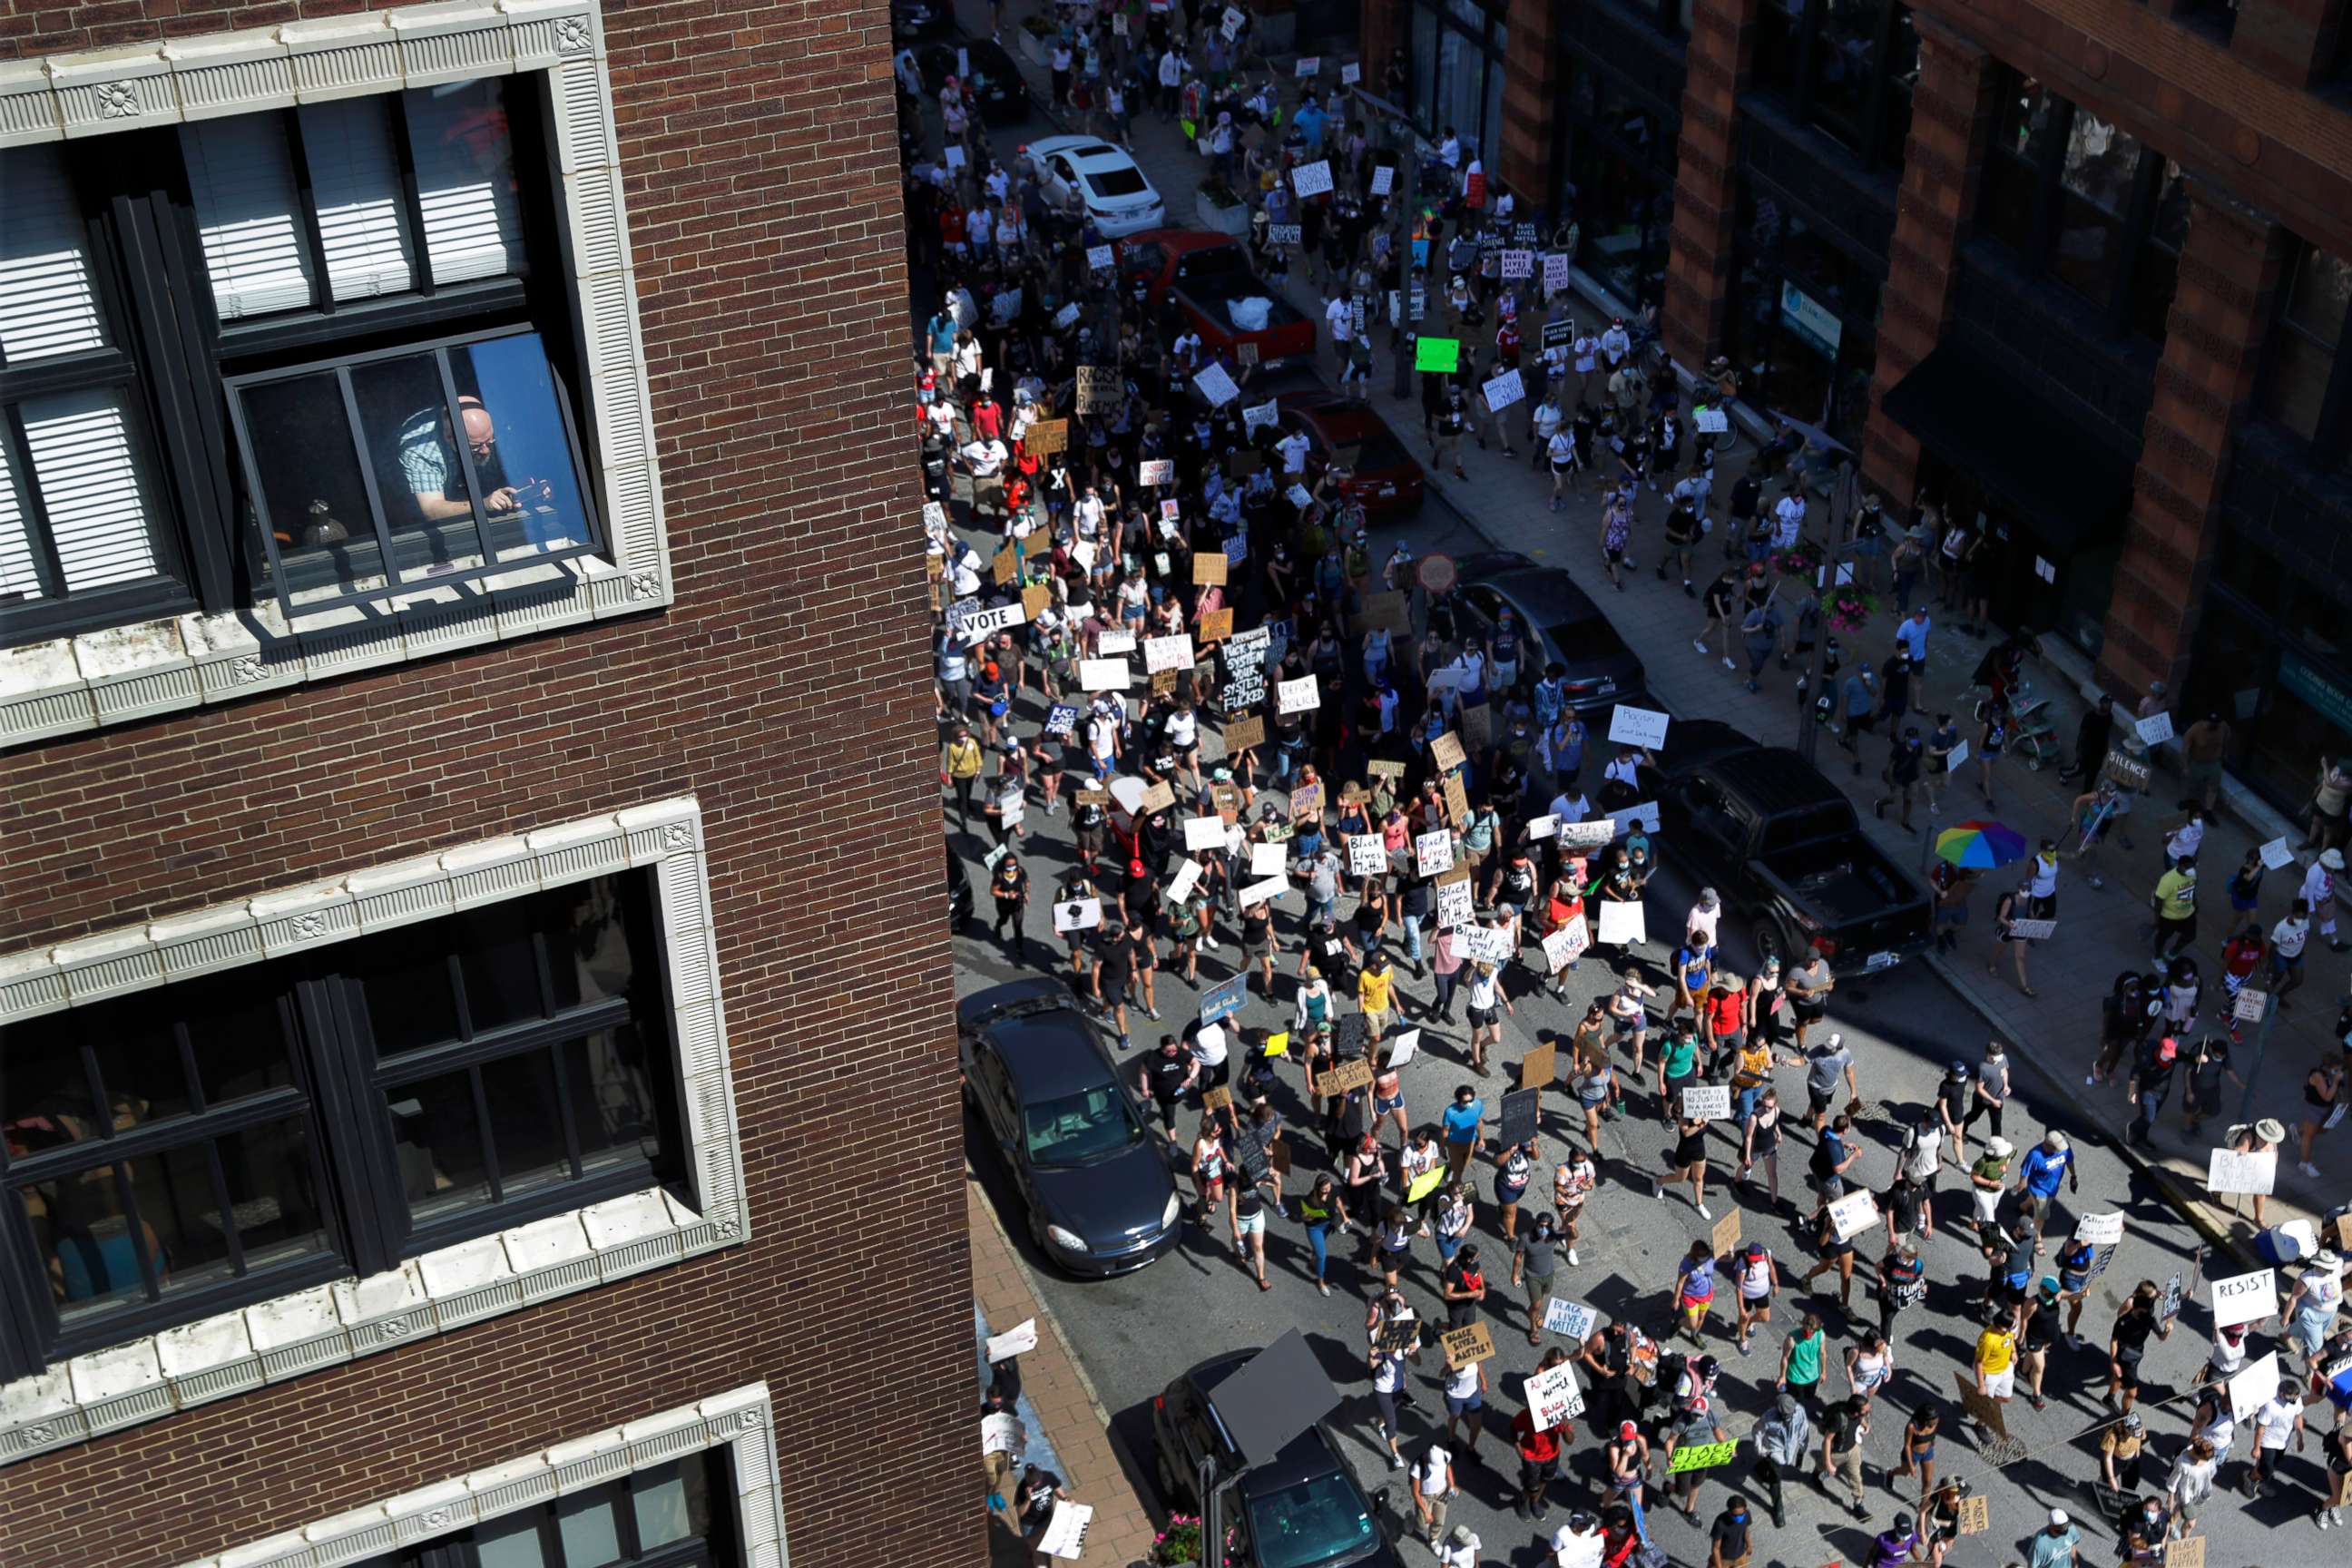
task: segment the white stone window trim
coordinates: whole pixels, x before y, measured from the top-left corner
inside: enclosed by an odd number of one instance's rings
[[[499,1517],[701,1451],[732,1445],[738,1526],[747,1568],[789,1568],[771,1393],[764,1381],[530,1454],[184,1564],[182,1568],[335,1568],[476,1526]]]
[[[548,73],[572,276],[583,323],[589,404],[599,438],[594,485],[606,533],[606,554],[531,564],[462,585],[421,585],[289,618],[275,601],[224,615],[191,614],[0,650],[0,747],[17,745],[672,604],[674,594],[601,13],[593,0],[457,0],[103,51],[0,63],[0,149],[527,71]]]
[[[668,974],[672,1037],[679,1065],[692,1206],[656,1186],[425,1254],[378,1276],[346,1278],[72,1358],[0,1387],[0,1465],[733,1245],[749,1238],[741,1154],[719,981],[700,805],[686,796],[496,838],[43,949],[0,956],[0,1025],[637,868],[652,868]]]

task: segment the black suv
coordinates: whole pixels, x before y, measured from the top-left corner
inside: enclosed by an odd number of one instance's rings
[[[1244,1472],[1226,1494],[1224,1521],[1238,1535],[1234,1560],[1255,1568],[1399,1568],[1386,1511],[1377,1509],[1360,1488],[1328,1425],[1318,1423],[1290,1442],[1273,1460]],[[1199,1460],[1213,1453],[1220,1474],[1230,1475],[1240,1467],[1240,1457],[1213,1406],[1215,1389],[1260,1352],[1254,1349],[1233,1352],[1203,1363],[1175,1379],[1153,1403],[1152,1419],[1158,1480],[1168,1501],[1197,1515],[1201,1511],[1197,1483]]]

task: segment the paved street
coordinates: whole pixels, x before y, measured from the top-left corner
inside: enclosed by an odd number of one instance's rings
[[[1946,1415],[1938,1474],[1967,1476],[1991,1501],[1992,1531],[1955,1549],[1953,1564],[2006,1563],[2055,1505],[2085,1525],[2084,1563],[2113,1561],[2113,1530],[2092,1521],[2105,1329],[2135,1280],[2193,1277],[2200,1233],[2168,1197],[2202,1178],[2205,1144],[2180,1137],[2172,1110],[2158,1135],[2176,1185],[2166,1192],[2111,1145],[2124,1117],[2119,1095],[2085,1102],[2080,1078],[2095,1040],[2096,997],[2118,968],[2146,965],[2136,930],[2155,868],[2153,833],[2141,832],[2137,854],[2110,849],[2104,892],[2068,871],[2058,938],[2032,954],[2039,1001],[1984,974],[1985,914],[1953,963],[1918,963],[1838,991],[1831,1019],[1857,1046],[1864,1098],[1874,1107],[1860,1175],[1874,1190],[1890,1181],[1898,1131],[1928,1099],[1947,1060],[1977,1061],[1994,1026],[2020,1060],[2019,1105],[2005,1131],[2021,1150],[2048,1125],[2076,1136],[2084,1195],[2063,1213],[2123,1211],[2128,1226],[2084,1314],[2084,1350],[2053,1353],[2047,1412],[2010,1405],[2008,1426],[2025,1456],[1996,1468],[1959,1430],[1952,1375],[1968,1365],[1985,1263],[1954,1223],[1968,1208],[1961,1178],[1947,1165],[1937,1203],[1927,1305],[1898,1319],[1897,1374],[1865,1443],[1875,1511],[1867,1530],[1810,1482],[1791,1489],[1789,1527],[1765,1532],[1757,1562],[1802,1568],[1859,1560],[1870,1536],[1916,1489],[1887,1483],[1905,1414],[1932,1401]],[[1302,1328],[1345,1401],[1335,1419],[1368,1489],[1395,1485],[1394,1510],[1412,1511],[1375,1434],[1362,1357],[1367,1272],[1336,1247],[1331,1298],[1314,1292],[1307,1245],[1295,1221],[1269,1226],[1270,1291],[1260,1293],[1234,1256],[1222,1215],[1141,1274],[1085,1284],[1056,1277],[1028,1248],[1025,1220],[984,1145],[971,1140],[976,1171],[1105,1410],[1131,1479],[1151,1499],[1150,1402],[1177,1373],[1211,1356]],[[1454,481],[1402,533],[1418,553],[1512,548],[1577,574],[1649,666],[1653,694],[1679,718],[1722,718],[1775,743],[1795,737],[1794,674],[1773,671],[1759,697],[1691,647],[1696,606],[1648,573],[1662,505],[1645,495],[1634,553],[1644,564],[1620,595],[1596,578],[1591,500],[1553,515],[1528,466],[1472,449],[1468,483]],[[1666,1142],[1645,1082],[1635,1116],[1603,1130],[1601,1189],[1590,1206],[1579,1266],[1560,1280],[1594,1309],[1662,1331],[1675,1260],[1711,1229],[1680,1188],[1653,1196]],[[1517,1384],[1541,1352],[1525,1342],[1489,1201],[1492,1165],[1475,1171],[1496,1346],[1484,1470],[1465,1466],[1455,1517],[1481,1533],[1486,1561],[1535,1564],[1536,1526],[1512,1516],[1507,1420],[1522,1405]],[[2290,1461],[2284,1494],[2251,1505],[2219,1499],[2206,1515],[2210,1563],[2316,1561],[2323,1542],[2307,1520],[2318,1467],[2307,1457]],[[2195,1291],[2173,1334],[2150,1351],[2143,1405],[2158,1442],[2147,1485],[2157,1488],[2188,1426],[2182,1389],[2209,1348],[2206,1298]],[[2253,1112],[2293,1118],[2294,1088],[2320,1047],[2341,968],[2326,961],[2273,1039]],[[1424,1026],[1423,1055],[1404,1072],[1414,1122],[1432,1121],[1456,1083],[1472,1082],[1493,1109],[1506,1082],[1468,1073],[1462,1028]],[[1032,811],[1024,853],[1034,882],[1028,928],[1034,964],[1056,957],[1045,890],[1072,858],[1066,821]],[[1568,1003],[1524,994],[1505,1027],[1504,1063],[1573,1023],[1602,978],[1591,963],[1570,979]],[[1732,1353],[1720,1313],[1708,1349],[1724,1359],[1727,1428],[1741,1436],[1766,1405],[1779,1335],[1747,1361]],[[1135,151],[1178,215],[1188,213],[1200,165],[1170,128],[1139,117]],[[2063,815],[2053,769],[2031,773],[2011,762],[1999,781],[2000,817],[2032,837]],[[984,891],[977,924],[958,943],[961,994],[1027,973],[987,931]],[[1931,700],[1955,706],[1985,645],[1939,625],[1931,647]],[[1769,1243],[1790,1281],[1812,1263],[1789,1222],[1743,1193],[1742,1233]],[[1325,1167],[1292,1069],[1276,1095],[1300,1155],[1292,1193]],[[1647,901],[1653,931],[1671,931],[1694,894],[1669,846]],[[1443,1422],[1433,1353],[1419,1373],[1404,1433],[1412,1454]],[[1804,1302],[1828,1319],[1832,1368],[1875,1303],[1859,1281],[1851,1321],[1829,1294]],[[2233,821],[2214,826],[2204,856],[2213,901],[2250,838]],[[1705,1533],[1656,1507],[1650,1524],[1678,1563],[1706,1561]],[[1572,1447],[1561,1501],[1584,1498],[1598,1474],[1599,1442],[1588,1429]],[[1423,1242],[1404,1279],[1408,1297],[1424,1318],[1437,1317],[1434,1252]],[[1568,1146],[1567,1100],[1549,1099],[1537,1191]],[[1168,1030],[1191,1015],[1197,994],[1163,971],[1157,992]],[[2074,713],[2057,669],[2035,670],[2035,693],[2056,698],[2059,736],[2071,746]],[[1734,1143],[1717,1127],[1708,1205],[1721,1217]],[[1801,1200],[1810,1135],[1797,1130],[1783,1163],[1784,1191]],[[1748,1468],[1746,1451],[1700,1490],[1703,1521]],[[1254,995],[1241,1021],[1281,1026],[1296,952],[1285,960],[1280,1009]],[[1887,851],[1917,864],[1925,838],[1867,821]],[[949,833],[982,892],[983,837],[955,828]],[[1416,453],[1426,457],[1412,408],[1376,401]],[[1201,958],[1204,982],[1233,974],[1237,950],[1228,923],[1223,951]],[[1892,612],[1847,640],[1858,651],[1884,655]],[[2329,1184],[2302,1184],[2282,1166],[2282,1193],[2318,1208]],[[1744,932],[1727,942],[1728,967],[1752,973]],[[1784,1104],[1802,1105],[1801,1073],[1778,1075]],[[1031,691],[1013,720],[1032,733],[1043,711]],[[1963,790],[1946,818],[1980,814],[1982,798]],[[1835,742],[1822,738],[1823,767],[1848,783]],[[2273,877],[2264,911],[2275,920],[2289,891]],[[1297,899],[1286,899],[1280,932],[1295,942]],[[1131,1027],[1140,1051],[1160,1030],[1139,1016]],[[2217,916],[2200,959],[2214,974]],[[1784,1333],[1800,1293],[1790,1289],[1775,1328]],[[2247,1446],[2242,1436],[2223,1480],[2234,1482]],[[1037,127],[997,136],[1004,153]],[[1399,531],[1375,530],[1375,561]],[[1863,1276],[1884,1247],[1864,1242]],[[2227,1208],[2200,1217],[2227,1231]]]

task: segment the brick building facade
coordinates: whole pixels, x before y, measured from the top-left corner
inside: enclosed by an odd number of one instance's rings
[[[1416,111],[1433,121],[1474,100],[1444,79],[1475,65],[1481,37],[1508,51],[1499,112],[1489,119],[1488,164],[1532,206],[1578,220],[1580,267],[1618,298],[1660,304],[1666,348],[1687,367],[1725,353],[1742,370],[1748,400],[1826,427],[1858,454],[1866,481],[1900,505],[1927,496],[1984,531],[1996,557],[1992,617],[2075,643],[2118,694],[2167,681],[2179,707],[2236,721],[2239,773],[2283,805],[2300,807],[2317,753],[2352,749],[2352,666],[2331,630],[2352,605],[2352,497],[2341,467],[2352,441],[2352,362],[2344,330],[2352,281],[2352,23],[2346,0],[1868,0],[1816,7],[1784,0],[1363,0],[1367,49],[1406,47]]]
[[[0,14],[0,1542],[16,1568],[443,1563],[468,1541],[489,1561],[783,1562],[973,1563],[983,1522],[951,1478],[971,1465],[969,1286],[919,530],[894,405],[905,292],[886,9],[530,0],[398,7],[122,0]]]

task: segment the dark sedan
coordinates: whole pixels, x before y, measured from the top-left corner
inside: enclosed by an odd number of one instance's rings
[[[1227,1561],[1257,1568],[1393,1568],[1400,1561],[1381,1526],[1381,1519],[1357,1482],[1327,1424],[1318,1423],[1291,1441],[1272,1460],[1241,1473],[1225,1504],[1226,1522],[1239,1533],[1238,1550]],[[1214,1390],[1258,1353],[1249,1349],[1213,1358],[1180,1376],[1153,1402],[1152,1421],[1159,1482],[1168,1500],[1199,1515],[1198,1467],[1203,1456],[1213,1458],[1218,1473],[1230,1477],[1241,1460],[1214,1406]]]
[[[1102,1277],[1142,1268],[1179,1242],[1181,1206],[1163,1141],[1149,1131],[1098,1035],[1061,980],[1041,977],[996,986],[964,998],[958,1004],[959,1053],[965,1098],[1001,1155],[1028,1210],[1031,1236],[1051,1262],[1074,1274]]]
[[[1521,631],[1537,635],[1544,647],[1531,671],[1523,668],[1523,679],[1539,678],[1546,662],[1556,661],[1564,668],[1567,700],[1573,710],[1587,716],[1611,710],[1620,702],[1639,703],[1645,694],[1644,668],[1592,599],[1563,570],[1541,565],[1516,552],[1497,552],[1465,556],[1456,563],[1459,580],[1458,601],[1471,629],[1490,640],[1503,607],[1509,606]]]
[[[999,44],[988,39],[961,39],[930,43],[916,50],[918,67],[926,93],[936,98],[950,76],[955,77],[969,93],[977,91],[982,121],[993,125],[1017,123],[1029,118],[1034,108],[1026,85],[1011,56]]]
[[[890,17],[893,36],[902,43],[939,35],[952,28],[954,21],[952,0],[891,0]]]
[[[1424,471],[1399,439],[1370,407],[1324,393],[1293,393],[1279,395],[1277,423],[1283,436],[1302,431],[1309,443],[1306,460],[1310,483],[1334,464],[1349,471],[1339,484],[1339,490],[1374,518],[1409,515],[1419,510],[1424,497]]]

